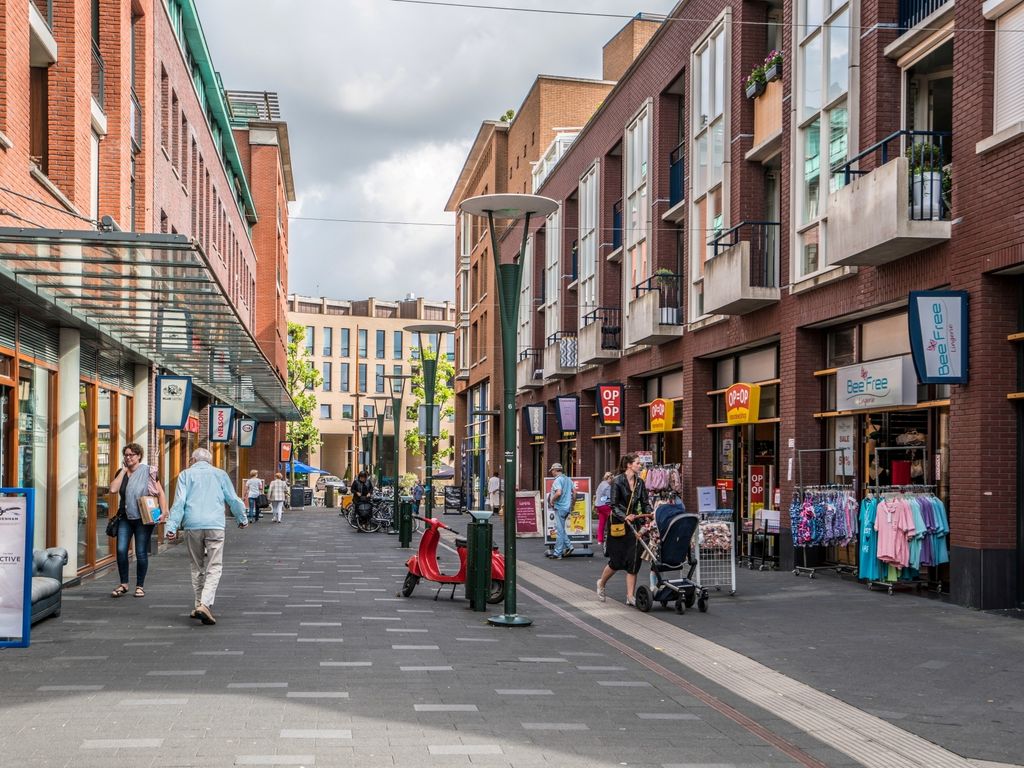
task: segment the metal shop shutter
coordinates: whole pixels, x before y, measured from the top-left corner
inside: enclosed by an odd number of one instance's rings
[[[55,327],[48,327],[33,318],[21,315],[18,324],[18,337],[20,352],[47,363],[55,365],[59,362],[59,329]]]

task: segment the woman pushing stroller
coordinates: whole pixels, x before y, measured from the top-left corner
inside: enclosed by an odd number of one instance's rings
[[[635,605],[636,576],[640,567],[640,556],[636,536],[627,527],[632,527],[635,521],[650,515],[651,508],[645,483],[640,476],[643,464],[638,455],[630,453],[622,457],[619,466],[619,473],[611,482],[611,512],[608,522],[608,529],[605,533],[608,562],[596,584],[597,598],[604,602],[606,583],[619,570],[626,571],[626,604]]]

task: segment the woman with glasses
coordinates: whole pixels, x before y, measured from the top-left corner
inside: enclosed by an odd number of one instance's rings
[[[611,481],[611,510],[609,518],[609,534],[605,540],[608,563],[597,581],[596,590],[598,599],[604,602],[606,582],[619,570],[626,571],[626,605],[635,605],[636,576],[640,567],[640,559],[636,537],[631,529],[633,522],[650,514],[651,508],[645,484],[640,475],[643,468],[643,461],[635,454],[627,454],[620,459],[619,474]],[[616,529],[615,525],[625,525],[620,529]]]
[[[165,492],[157,479],[157,469],[142,462],[144,451],[138,443],[128,443],[123,450],[123,464],[110,485],[110,492],[119,495],[116,555],[120,583],[111,594],[115,599],[129,592],[129,561],[128,556],[129,544],[133,537],[136,560],[136,585],[133,596],[140,598],[145,596],[144,584],[148,566],[150,543],[155,525],[147,525],[142,522],[138,500],[143,496],[154,496],[158,498],[160,511],[166,516],[168,508]]]

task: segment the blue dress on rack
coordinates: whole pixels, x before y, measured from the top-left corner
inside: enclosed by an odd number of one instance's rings
[[[879,499],[867,498],[862,501],[860,516],[860,537],[859,578],[874,581],[881,580],[883,576],[881,563],[877,558],[877,538],[874,526]]]

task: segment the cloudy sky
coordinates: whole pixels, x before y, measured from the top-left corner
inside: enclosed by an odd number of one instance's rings
[[[627,19],[420,5],[384,0],[196,0],[212,56],[227,89],[278,91],[284,120],[288,122],[297,199],[292,205],[290,291],[338,298],[422,296],[454,299],[454,215],[443,211],[481,120],[498,118],[507,108],[518,108],[537,73],[600,78],[602,46],[624,25]],[[539,9],[631,15],[639,11],[665,14],[676,4],[673,0],[586,0],[452,0]],[[313,221],[302,217],[442,224],[434,226]]]

